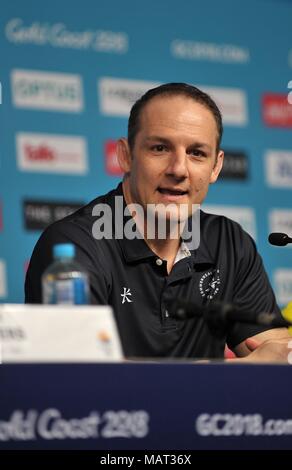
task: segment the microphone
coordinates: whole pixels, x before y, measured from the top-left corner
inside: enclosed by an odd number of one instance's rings
[[[205,306],[199,306],[191,302],[187,302],[179,299],[174,299],[171,303],[169,309],[170,314],[175,318],[179,320],[184,320],[195,317],[202,317],[207,321],[209,328],[220,334],[227,329],[228,324],[237,322],[242,323],[256,324],[258,325],[276,327],[292,327],[292,322],[286,320],[273,313],[263,312],[257,312],[259,313],[244,310],[234,304],[215,301]]]
[[[290,243],[292,243],[292,238],[290,238],[287,234],[283,233],[279,233],[275,232],[276,233],[271,233],[268,238],[268,240],[270,243],[270,244],[278,246],[285,246]]]

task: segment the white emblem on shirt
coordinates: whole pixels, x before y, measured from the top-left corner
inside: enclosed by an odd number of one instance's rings
[[[199,284],[199,289],[201,294],[203,298],[205,297],[211,300],[212,300],[219,290],[221,282],[220,277],[220,273],[219,269],[215,269],[214,271],[209,271],[204,274],[201,278]]]
[[[121,293],[122,300],[122,304],[124,304],[126,301],[131,303],[133,301],[127,297],[132,295],[130,291],[130,288],[123,287],[124,291],[122,295]]]

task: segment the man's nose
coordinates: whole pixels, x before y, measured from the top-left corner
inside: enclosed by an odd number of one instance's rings
[[[187,158],[185,151],[180,150],[176,150],[178,151],[174,151],[169,157],[169,160],[167,169],[166,173],[170,176],[181,179],[182,178],[186,178],[188,173]]]

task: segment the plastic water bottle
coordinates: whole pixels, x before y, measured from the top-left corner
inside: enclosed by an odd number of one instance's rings
[[[89,304],[89,288],[88,275],[75,259],[75,246],[72,244],[58,244],[53,247],[53,253],[54,261],[44,272],[42,278],[42,282],[43,304],[59,304],[76,305]]]

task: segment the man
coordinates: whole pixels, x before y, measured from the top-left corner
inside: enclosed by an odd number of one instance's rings
[[[256,312],[265,311],[279,313],[272,290],[253,241],[236,223],[224,217],[200,213],[200,246],[189,249],[178,233],[173,237],[173,219],[179,227],[196,220],[194,206],[203,202],[210,184],[216,181],[223,164],[224,153],[220,148],[222,129],[221,114],[213,100],[197,88],[184,84],[165,84],[147,92],[132,108],[128,126],[128,139],[123,138],[118,141],[117,152],[120,165],[125,174],[122,184],[106,195],[98,198],[72,215],[51,225],[42,235],[34,250],[26,278],[26,303],[41,303],[41,275],[51,261],[52,246],[56,243],[74,243],[77,250],[77,258],[90,275],[91,303],[112,305],[126,356],[167,357],[223,357],[225,340],[238,356],[254,360],[287,360],[288,353],[287,344],[289,337],[286,329],[266,329],[255,325],[237,324],[229,327],[225,336],[215,337],[202,317],[183,321],[174,319],[169,312],[172,300],[181,298],[201,306],[215,300],[234,303],[243,309]],[[104,208],[107,221],[112,214],[111,227],[115,231],[134,221],[142,238],[110,236],[100,239],[101,226],[96,215],[100,215],[100,207]],[[154,236],[150,237],[146,228],[150,206],[165,207],[166,228],[165,237],[160,237],[155,225]],[[129,214],[116,223],[117,197],[123,197],[123,204],[130,207]],[[142,207],[142,215],[133,209],[133,203]],[[161,218],[159,209],[154,218],[157,222]],[[178,208],[176,216],[169,207]]]

